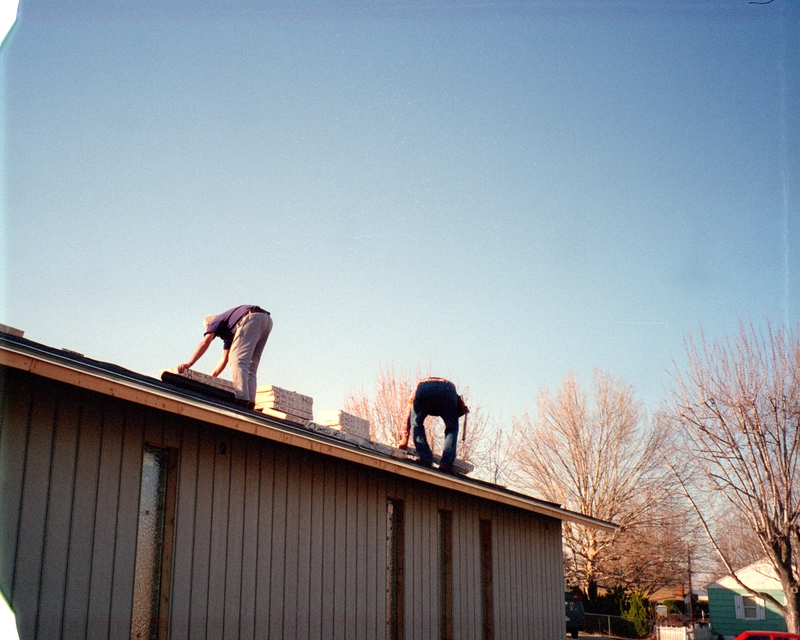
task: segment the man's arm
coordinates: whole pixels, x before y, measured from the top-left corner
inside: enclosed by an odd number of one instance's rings
[[[221,358],[212,374],[213,377],[217,377],[225,368],[228,362],[229,350],[225,349],[224,348]]]
[[[178,365],[177,369],[180,374],[191,368],[202,356],[207,350],[216,335],[212,332],[204,335],[203,339],[197,347],[190,360],[186,363]],[[227,355],[226,360],[227,362]]]

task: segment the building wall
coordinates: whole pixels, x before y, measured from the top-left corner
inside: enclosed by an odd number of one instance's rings
[[[171,638],[384,638],[386,633],[386,498],[405,501],[405,637],[438,638],[438,509],[453,511],[453,638],[481,638],[479,519],[492,520],[494,638],[562,639],[564,634],[561,522],[369,468],[51,381],[20,370],[1,368],[0,457],[0,587],[16,612],[21,638],[130,638],[130,630],[143,445],[152,443],[179,451],[169,628]]]
[[[787,630],[784,618],[771,603],[765,601],[765,620],[742,620],[736,618],[735,596],[744,593],[742,589],[734,590],[719,587],[707,589],[709,601],[709,616],[712,630],[715,634],[719,634],[726,638],[733,638],[746,630],[762,630],[783,631]],[[781,602],[785,601],[782,591],[768,591]]]

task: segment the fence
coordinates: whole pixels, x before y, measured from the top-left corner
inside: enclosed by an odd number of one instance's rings
[[[655,633],[656,640],[711,640],[711,633],[709,628],[697,626],[691,630],[684,627],[662,627],[656,626]]]
[[[602,634],[622,638],[640,638],[651,634],[658,640],[711,640],[712,636],[709,628],[705,626],[697,626],[693,629],[682,627],[654,626],[653,622],[645,620],[631,620],[612,615],[586,613],[586,632]]]
[[[640,638],[649,634],[646,632],[652,627],[652,623],[646,620],[631,620],[613,615],[586,613],[586,632],[601,634],[623,638]]]

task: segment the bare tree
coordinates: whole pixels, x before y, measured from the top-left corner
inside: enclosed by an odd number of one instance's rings
[[[670,522],[675,533],[675,515],[664,507],[666,477],[658,463],[657,448],[661,433],[647,425],[642,405],[635,398],[633,389],[603,372],[595,369],[591,401],[581,388],[575,375],[570,373],[554,395],[546,388],[539,393],[538,414],[534,420],[527,415],[512,420],[518,444],[516,451],[517,480],[523,487],[579,513],[620,524],[620,532],[610,533],[570,524],[564,526],[568,576],[587,591],[591,600],[595,598],[598,581],[635,583],[637,567],[623,567],[623,559],[637,543],[646,542],[646,535],[634,535],[638,528]],[[642,548],[637,545],[637,554],[652,555],[652,545]],[[647,578],[648,584],[636,587],[644,589],[660,580],[652,574]]]
[[[408,412],[408,401],[414,389],[411,375],[404,372],[397,372],[393,366],[380,365],[372,392],[362,389],[349,391],[345,398],[344,407],[346,411],[370,421],[371,436],[373,440],[393,445],[401,441],[402,431]]]
[[[509,435],[507,427],[503,425],[502,419],[494,419],[491,427],[487,424],[485,428],[486,436],[480,436],[478,451],[474,452],[472,462],[476,465],[478,477],[491,483],[504,485],[513,481],[514,452],[515,446],[514,439]]]
[[[419,368],[414,376],[404,371],[398,372],[394,367],[380,365],[372,393],[363,389],[350,391],[345,398],[344,407],[346,411],[370,421],[371,436],[376,441],[394,445],[401,441],[403,429],[407,419],[410,399],[418,381],[431,374],[423,374]],[[479,404],[470,402],[469,388],[458,389],[470,409],[464,440],[460,432],[457,452],[458,458],[476,465],[476,457],[487,430],[488,414]],[[444,441],[444,425],[439,417],[429,416],[424,423],[429,444],[434,452],[441,453]]]
[[[685,439],[685,445],[675,450],[670,463],[687,497],[696,510],[710,540],[727,570],[744,588],[752,589],[736,578],[735,560],[715,532],[711,512],[700,498],[711,491],[723,501],[725,507],[753,532],[763,555],[769,559],[782,585],[786,600],[784,604],[768,593],[759,593],[783,614],[789,631],[800,632],[800,575],[797,570],[800,548],[800,343],[797,332],[781,327],[774,329],[768,325],[762,333],[751,325],[740,324],[738,333],[724,341],[707,342],[701,331],[699,343],[687,338],[688,372],[684,375],[676,373],[676,387],[665,417]]]

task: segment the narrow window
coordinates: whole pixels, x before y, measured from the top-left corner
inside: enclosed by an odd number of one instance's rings
[[[754,620],[757,619],[757,607],[755,598],[753,596],[743,595],[742,597],[743,605],[744,619],[750,619]]]
[[[404,504],[402,500],[394,499],[388,499],[387,504],[387,639],[392,640],[401,640],[404,636]]]
[[[493,627],[493,594],[492,571],[492,537],[491,520],[485,519],[480,519],[480,542],[481,564],[481,589],[482,611],[482,636],[483,640],[494,640]]]
[[[441,640],[452,640],[453,613],[452,572],[452,512],[448,510],[439,510],[439,543],[438,547],[439,565],[439,634]]]
[[[176,491],[176,474],[174,470],[178,452],[163,448],[146,445],[143,454],[134,584],[131,635],[132,640],[159,640],[167,638],[173,538]]]

